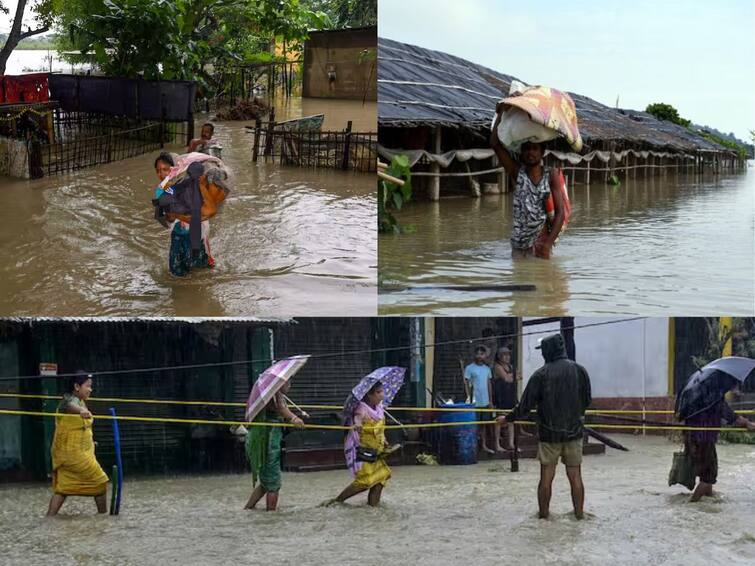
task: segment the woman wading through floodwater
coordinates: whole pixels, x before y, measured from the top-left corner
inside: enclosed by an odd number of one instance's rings
[[[98,513],[103,514],[107,512],[106,493],[108,478],[95,457],[95,443],[93,437],[93,416],[85,404],[92,392],[92,376],[82,372],[72,377],[69,388],[56,410],[61,416],[56,417],[55,432],[51,449],[52,463],[52,486],[54,493],[49,504],[47,515],[55,517],[68,496],[89,496],[94,498]]]

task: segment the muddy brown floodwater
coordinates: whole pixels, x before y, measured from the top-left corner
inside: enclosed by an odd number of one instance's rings
[[[284,474],[279,513],[241,510],[252,486],[249,475],[195,476],[142,480],[126,479],[120,517],[96,517],[91,499],[71,499],[56,520],[43,518],[50,491],[44,486],[0,486],[0,541],[4,564],[116,565],[173,564],[256,564],[317,565],[503,564],[616,565],[664,564],[684,566],[749,565],[755,561],[755,526],[751,518],[755,499],[755,446],[719,445],[720,475],[715,498],[688,504],[688,492],[679,486],[668,487],[666,481],[674,445],[663,438],[618,436],[632,450],[626,453],[609,450],[605,455],[585,457],[586,520],[573,520],[567,482],[561,469],[556,477],[550,520],[537,520],[535,493],[539,466],[535,460],[521,460],[519,473],[508,472],[508,462],[490,462],[469,466],[395,466],[380,509],[369,508],[363,496],[344,506],[322,508],[317,505],[340,491],[348,481],[348,471]]]
[[[252,135],[243,128],[250,122],[217,122],[216,134],[224,148],[222,156],[235,173],[237,184],[218,216],[211,221],[211,249],[219,265],[213,270],[195,270],[187,278],[173,278],[168,271],[169,232],[153,221],[150,201],[156,181],[153,165],[154,153],[69,174],[32,181],[0,180],[0,315],[89,316],[262,316],[375,314],[376,306],[376,203],[374,175],[323,169],[306,169],[251,162]],[[279,102],[278,119],[322,112],[326,114],[325,128],[341,129],[352,119],[356,131],[375,131],[375,103],[292,99]],[[209,116],[198,115],[198,126]]]
[[[509,241],[511,226],[511,195],[479,198],[449,198],[434,202],[417,202],[406,206],[398,217],[402,224],[414,225],[417,233],[379,236],[380,284],[393,289],[390,293],[380,290],[380,314],[484,315],[493,313],[531,316],[572,314],[715,315],[725,312],[747,315],[755,309],[755,190],[755,171],[751,165],[746,174],[696,177],[691,175],[628,179],[619,188],[600,184],[576,186],[569,192],[573,207],[571,223],[554,250],[552,261],[533,259],[512,261]],[[533,284],[538,290],[513,292],[446,290],[437,287]]]

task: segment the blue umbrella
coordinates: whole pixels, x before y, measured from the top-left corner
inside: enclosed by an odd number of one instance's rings
[[[343,414],[344,420],[349,426],[356,408],[365,396],[376,383],[380,382],[383,384],[384,396],[383,406],[389,406],[403,384],[406,369],[394,366],[388,366],[379,368],[362,378],[358,384],[353,388],[344,405]]]
[[[755,360],[742,357],[724,357],[711,362],[693,374],[677,398],[676,409],[677,416],[681,419],[686,419],[706,410],[722,400],[727,392],[738,383],[743,383],[755,370]]]

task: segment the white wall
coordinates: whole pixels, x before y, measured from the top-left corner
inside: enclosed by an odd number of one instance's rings
[[[668,318],[650,318],[628,321],[630,317],[613,316],[609,317],[575,317],[575,346],[577,362],[584,366],[590,375],[593,397],[642,397],[667,396],[668,389]],[[523,376],[525,384],[534,371],[543,365],[544,361],[539,350],[534,349],[539,339],[559,330],[559,322],[540,325],[524,326],[524,333],[548,329],[548,333],[523,336]],[[580,328],[585,325],[621,319],[625,322]]]

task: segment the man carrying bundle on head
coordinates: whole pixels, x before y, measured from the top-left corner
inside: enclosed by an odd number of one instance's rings
[[[512,257],[521,258],[534,256],[549,260],[554,245],[569,221],[571,208],[561,169],[543,166],[544,142],[563,135],[577,152],[582,144],[577,127],[574,104],[568,94],[544,87],[525,87],[516,81],[512,83],[510,96],[498,103],[490,137],[490,144],[514,185],[513,206],[513,229],[511,237]],[[515,160],[511,152],[519,153],[519,161]]]

